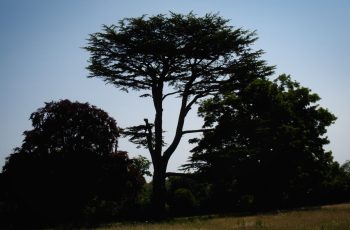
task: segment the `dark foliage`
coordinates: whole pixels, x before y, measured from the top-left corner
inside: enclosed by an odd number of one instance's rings
[[[217,15],[209,14],[202,17],[198,17],[192,13],[185,15],[170,13],[169,17],[164,15],[123,19],[116,25],[104,26],[102,32],[90,35],[88,44],[85,48],[90,54],[90,64],[88,68],[91,77],[101,78],[105,81],[123,90],[138,90],[147,91],[140,96],[152,98],[155,110],[154,123],[149,123],[145,118],[145,125],[134,126],[130,129],[126,130],[131,137],[131,141],[145,147],[149,150],[154,168],[153,185],[154,209],[158,215],[163,215],[165,204],[165,179],[168,162],[181,140],[184,134],[204,130],[183,130],[185,118],[191,108],[199,99],[209,96],[218,91],[223,83],[233,81],[237,78],[248,80],[252,78],[263,78],[270,75],[273,69],[260,59],[262,50],[253,51],[250,47],[257,38],[255,33],[228,25],[228,21]],[[181,103],[174,139],[164,149],[163,132],[163,103],[170,96],[179,96]]]
[[[117,140],[119,133],[116,123],[107,113],[93,106],[76,102],[71,102],[67,100],[56,102],[51,102],[31,115],[33,129],[24,133],[25,138],[21,147],[15,149],[13,153],[9,156],[3,169],[1,185],[8,192],[4,195],[9,224],[19,223],[28,224],[48,224],[81,221],[93,221],[119,217],[126,214],[131,207],[138,193],[145,181],[141,174],[134,166],[126,153],[117,151]]]
[[[171,176],[167,181],[167,203],[169,207],[169,212],[173,215],[177,216],[196,215],[210,212],[209,202],[211,195],[211,188],[208,183],[202,182],[195,177],[189,176]]]
[[[217,210],[248,209],[260,209],[283,208],[295,206],[334,202],[340,198],[334,196],[339,189],[339,183],[335,181],[340,174],[339,165],[334,161],[330,152],[324,150],[323,146],[329,142],[326,136],[326,128],[334,122],[335,116],[316,104],[320,98],[309,90],[290,80],[289,76],[283,75],[273,82],[262,79],[258,79],[247,82],[226,85],[222,92],[213,98],[203,102],[198,112],[205,120],[205,127],[213,127],[215,131],[206,133],[202,138],[191,140],[198,145],[192,150],[193,154],[185,168],[195,169],[202,178],[212,184],[212,208]]]
[[[146,157],[140,155],[132,159],[134,167],[144,176],[152,176],[152,174],[149,170],[151,163]]]

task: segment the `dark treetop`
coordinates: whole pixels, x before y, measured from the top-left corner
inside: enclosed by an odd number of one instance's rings
[[[144,90],[143,98],[148,96],[152,98],[155,110],[154,124],[145,119],[145,125],[132,127],[126,131],[131,137],[131,141],[148,148],[151,155],[154,168],[153,184],[155,193],[162,190],[163,194],[154,194],[161,201],[165,191],[165,175],[168,161],[178,145],[183,135],[187,133],[206,131],[202,129],[194,130],[183,130],[186,115],[194,104],[200,99],[213,94],[220,88],[223,83],[237,79],[264,78],[272,73],[273,67],[267,66],[260,58],[262,51],[253,51],[249,46],[257,39],[254,32],[234,28],[228,25],[228,21],[216,15],[208,14],[202,17],[198,17],[192,13],[185,15],[170,13],[170,16],[160,15],[149,17],[128,18],[122,20],[116,25],[104,26],[102,32],[90,35],[86,49],[90,54],[90,64],[88,68],[91,77],[97,77],[123,90]],[[178,96],[182,100],[174,138],[164,151],[162,118],[163,114],[163,103],[168,96]]]

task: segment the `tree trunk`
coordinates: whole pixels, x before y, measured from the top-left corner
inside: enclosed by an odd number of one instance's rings
[[[166,203],[166,189],[165,185],[166,173],[167,162],[162,159],[156,164],[154,164],[153,182],[152,201],[152,214],[154,219],[163,219],[166,215],[165,205]]]
[[[154,168],[153,181],[152,204],[152,212],[153,218],[157,219],[161,219],[165,217],[166,191],[165,183],[166,175],[166,171],[168,160],[162,156],[163,139],[162,133],[163,133],[162,121],[163,109],[163,83],[161,80],[156,86],[152,88],[152,93],[155,110],[155,119],[154,123],[155,133],[154,138],[155,142],[153,151],[151,151],[152,160]]]

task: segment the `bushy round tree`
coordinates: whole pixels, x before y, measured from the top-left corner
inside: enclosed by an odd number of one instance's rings
[[[59,222],[73,220],[88,216],[96,217],[98,213],[104,212],[104,215],[116,215],[130,206],[144,182],[143,178],[133,165],[125,152],[117,152],[117,139],[119,135],[119,130],[114,119],[108,116],[106,112],[87,103],[71,102],[67,99],[56,102],[46,103],[45,107],[39,109],[30,116],[34,129],[24,132],[24,140],[22,146],[18,148],[9,156],[3,169],[3,174],[7,182],[7,187],[11,192],[11,198],[16,204],[19,217],[25,217],[29,220],[40,220],[40,222]]]
[[[264,79],[258,79],[248,82],[227,85],[220,94],[211,99],[204,101],[199,108],[199,113],[205,120],[205,127],[214,128],[213,132],[205,133],[201,139],[192,140],[198,144],[192,151],[191,163],[187,167],[194,169],[213,184],[213,191],[215,197],[213,205],[220,209],[224,207],[231,209],[236,205],[240,206],[249,197],[249,203],[262,208],[271,208],[310,204],[325,202],[330,199],[326,195],[327,186],[333,179],[331,173],[336,164],[333,160],[331,152],[324,149],[324,145],[329,143],[326,133],[327,129],[337,118],[326,109],[321,107],[316,103],[321,99],[310,90],[291,80],[289,76],[282,75],[274,81]]]

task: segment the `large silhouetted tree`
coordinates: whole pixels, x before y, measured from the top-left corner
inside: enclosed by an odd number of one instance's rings
[[[266,65],[260,58],[262,51],[253,51],[250,47],[257,38],[253,32],[235,28],[229,25],[227,20],[217,15],[208,14],[200,18],[191,13],[187,15],[171,13],[169,16],[163,15],[148,17],[144,16],[140,17],[123,19],[116,25],[104,26],[102,32],[91,34],[85,48],[90,54],[90,64],[88,68],[91,77],[97,77],[123,90],[146,91],[141,95],[151,97],[155,111],[154,123],[150,122],[146,118],[144,124],[130,128],[125,132],[131,135],[131,141],[144,146],[149,150],[154,168],[153,181],[153,202],[156,213],[160,214],[164,211],[165,199],[165,181],[167,164],[185,133],[201,132],[205,130],[183,130],[186,116],[192,107],[199,99],[209,96],[218,90],[222,83],[236,79],[263,78],[271,74],[273,68]],[[163,109],[165,101],[170,96],[179,96],[181,104],[173,140],[167,146],[163,140]]]

